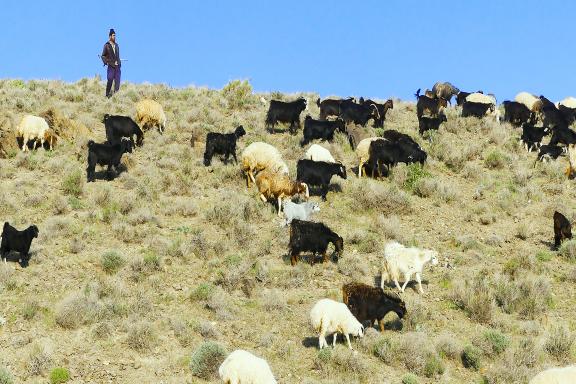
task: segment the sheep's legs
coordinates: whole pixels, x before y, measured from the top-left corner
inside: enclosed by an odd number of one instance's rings
[[[334,349],[336,344],[337,338],[337,333],[336,331],[333,335],[333,347]]]
[[[348,333],[344,333],[344,334],[346,338],[349,349],[353,350],[351,349],[353,349],[351,345],[350,340]]]
[[[360,178],[362,177],[363,163],[364,162],[360,162],[359,164],[358,171],[358,177]]]
[[[420,273],[416,273],[415,276],[416,274],[416,279],[418,283],[419,291],[422,295],[424,293],[423,290],[422,286]]]
[[[381,332],[384,332],[384,319],[379,319],[381,320],[378,320],[379,327]]]
[[[407,274],[404,275],[405,281],[402,287],[401,291],[404,292],[407,285],[410,279],[411,276],[412,275],[407,273]]]
[[[278,197],[278,216],[281,217],[282,211],[282,198],[280,197]]]
[[[394,279],[394,282],[396,286],[399,291],[403,292],[403,288],[401,288],[397,279]],[[383,284],[382,282],[382,286],[383,288]]]
[[[260,194],[260,198],[263,202],[267,202],[267,200],[265,196],[263,195],[265,194]]]

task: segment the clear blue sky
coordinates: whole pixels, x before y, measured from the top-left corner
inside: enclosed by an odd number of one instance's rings
[[[163,82],[172,86],[201,85],[219,89],[231,79],[249,79],[256,91],[314,91],[326,95],[385,97],[393,96],[412,100],[415,89],[431,87],[436,80],[450,81],[462,90],[494,92],[500,102],[522,90],[545,95],[554,101],[576,92],[574,20],[576,16],[576,1],[465,0],[403,1],[263,1],[156,1],[61,1],[2,0],[0,30],[0,78],[77,80],[106,72],[98,57],[111,27],[115,28],[122,55],[128,61],[123,64],[123,79],[133,82]]]

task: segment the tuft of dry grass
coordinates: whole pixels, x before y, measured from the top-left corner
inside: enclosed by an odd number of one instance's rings
[[[52,355],[43,345],[39,344],[34,344],[30,352],[29,352],[26,364],[27,374],[34,376],[41,375],[49,368],[52,361]]]
[[[565,325],[559,325],[552,328],[549,332],[549,334],[545,342],[544,347],[545,351],[559,361],[564,362],[564,363],[569,361],[572,355],[572,350],[576,336],[571,332],[568,329]]]
[[[472,281],[467,280],[462,284],[457,285],[453,290],[451,295],[453,302],[467,313],[471,320],[481,323],[487,323],[491,322],[494,314],[495,305],[491,289],[488,282],[483,276],[479,275]]]
[[[152,325],[148,322],[142,321],[129,325],[126,340],[127,343],[130,348],[140,352],[149,350],[155,342],[157,338],[156,333]]]

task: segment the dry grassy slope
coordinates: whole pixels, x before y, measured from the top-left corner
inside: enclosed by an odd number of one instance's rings
[[[206,338],[220,341],[229,351],[242,347],[268,359],[280,383],[398,383],[409,370],[419,373],[420,383],[476,383],[484,373],[493,382],[525,382],[527,376],[543,367],[560,363],[541,349],[551,329],[560,323],[574,329],[575,266],[553,254],[550,261],[536,260],[536,253],[547,250],[553,235],[551,217],[555,208],[573,215],[574,184],[561,175],[567,160],[532,168],[534,154],[528,154],[517,144],[519,133],[507,125],[457,117],[456,111],[449,111],[449,122],[429,141],[416,138],[430,154],[426,168],[432,178],[418,183],[420,197],[403,188],[409,168],[400,165],[387,181],[358,180],[350,169],[357,160],[341,134],[329,147],[334,156],[342,160],[349,169],[348,180],[334,179],[343,192],[329,194],[316,219],[328,224],[345,238],[345,253],[338,264],[290,266],[284,259],[289,234],[269,205],[259,202],[255,189],[247,189],[237,167],[215,161],[209,169],[202,166],[203,146],[189,147],[190,137],[200,140],[208,130],[226,132],[243,123],[248,133],[239,143],[239,153],[250,142],[262,140],[279,147],[294,174],[296,161],[305,150],[298,146],[299,136],[266,133],[263,125],[266,109],[255,96],[243,97],[244,107],[230,105],[239,101],[218,91],[199,88],[174,89],[161,85],[123,85],[120,93],[109,100],[103,99],[103,84],[96,79],[84,79],[77,83],[0,81],[0,111],[4,130],[25,113],[38,113],[52,106],[91,129],[96,140],[105,138],[101,118],[106,113],[134,115],[134,102],[148,96],[163,104],[169,121],[165,135],[147,132],[144,146],[125,159],[128,171],[112,182],[85,183],[85,163],[77,160],[82,143],[60,143],[52,154],[42,150],[0,161],[0,217],[20,227],[36,222],[40,229],[29,268],[22,270],[13,263],[0,267],[0,314],[9,321],[0,330],[0,366],[5,366],[23,383],[45,383],[52,367],[67,366],[75,383],[185,383],[206,382],[191,376],[188,364],[190,352]],[[404,321],[404,329],[384,332],[395,348],[383,362],[371,352],[381,336],[373,332],[354,344],[359,354],[351,355],[340,344],[329,358],[319,356],[308,321],[309,308],[321,297],[340,298],[340,285],[353,279],[372,284],[378,275],[383,245],[389,238],[438,250],[455,268],[440,267],[424,272],[426,294],[421,297],[411,288],[406,294],[412,316]],[[497,308],[485,324],[475,321],[451,302],[452,292],[483,270],[489,282],[501,275],[506,264],[509,272],[517,264],[516,279],[542,277],[551,283],[553,304],[532,316]],[[442,356],[445,372],[427,379],[420,363],[423,350],[433,349],[439,340],[452,340],[457,354],[463,345],[477,342],[487,328],[499,330],[513,341],[501,358],[483,356],[480,373],[463,367],[459,357]],[[414,103],[397,101],[385,125],[417,137]],[[64,192],[63,181],[76,169],[82,172],[82,192],[77,201]],[[112,249],[122,256],[126,262],[115,275],[103,272],[101,256]],[[206,299],[189,299],[199,285],[208,282],[216,287]],[[311,115],[317,116],[316,95],[307,94]],[[487,167],[485,159],[495,150],[498,169]],[[519,346],[527,338],[535,341],[534,352]],[[399,327],[391,314],[389,328]],[[516,236],[528,232],[526,241]],[[564,358],[574,362],[574,354]]]

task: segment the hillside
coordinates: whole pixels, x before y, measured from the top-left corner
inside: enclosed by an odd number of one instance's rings
[[[248,189],[238,166],[214,160],[211,167],[202,166],[203,140],[207,131],[230,132],[241,123],[248,133],[239,142],[238,155],[249,142],[265,141],[278,147],[294,176],[296,161],[304,154],[299,135],[267,133],[263,125],[267,108],[259,97],[291,99],[301,95],[253,94],[246,84],[234,83],[221,90],[191,87],[177,90],[164,85],[124,84],[112,99],[104,99],[104,84],[96,77],[71,84],[55,81],[0,80],[0,141],[8,157],[0,160],[0,219],[21,229],[36,223],[41,235],[33,241],[31,265],[23,270],[16,262],[0,266],[0,314],[7,322],[0,329],[0,365],[15,376],[15,383],[46,383],[53,367],[67,367],[74,383],[219,383],[191,376],[191,355],[205,340],[220,343],[228,352],[242,347],[268,360],[279,383],[402,383],[519,383],[523,383],[545,367],[576,362],[573,345],[576,286],[576,243],[569,243],[559,252],[550,251],[553,238],[552,214],[557,209],[574,221],[575,184],[564,176],[567,158],[534,167],[535,153],[527,153],[519,142],[520,130],[486,119],[460,118],[454,109],[447,110],[448,120],[429,140],[418,137],[415,103],[396,100],[386,119],[385,129],[395,129],[412,135],[430,155],[424,168],[400,165],[385,180],[358,179],[353,171],[358,161],[342,133],[327,148],[347,166],[348,179],[333,178],[333,186],[315,219],[324,222],[344,238],[344,253],[338,263],[290,265],[286,257],[288,234],[271,205],[260,202],[255,188]],[[441,264],[423,273],[425,295],[419,295],[412,283],[405,293],[409,315],[400,321],[390,313],[385,333],[370,329],[364,338],[351,341],[357,353],[350,353],[340,337],[336,349],[318,351],[316,335],[309,325],[309,310],[320,297],[341,300],[341,284],[352,280],[378,284],[383,246],[390,239],[439,251]],[[103,114],[135,115],[134,103],[144,97],[160,101],[168,117],[166,132],[146,131],[144,145],[122,159],[126,169],[115,181],[86,183],[86,139],[104,140]],[[43,149],[23,154],[6,142],[10,131],[25,113],[38,114],[50,109],[59,113],[71,134],[50,152]],[[318,116],[317,94],[305,93],[311,116]],[[417,376],[417,381],[410,381],[409,372]]]

